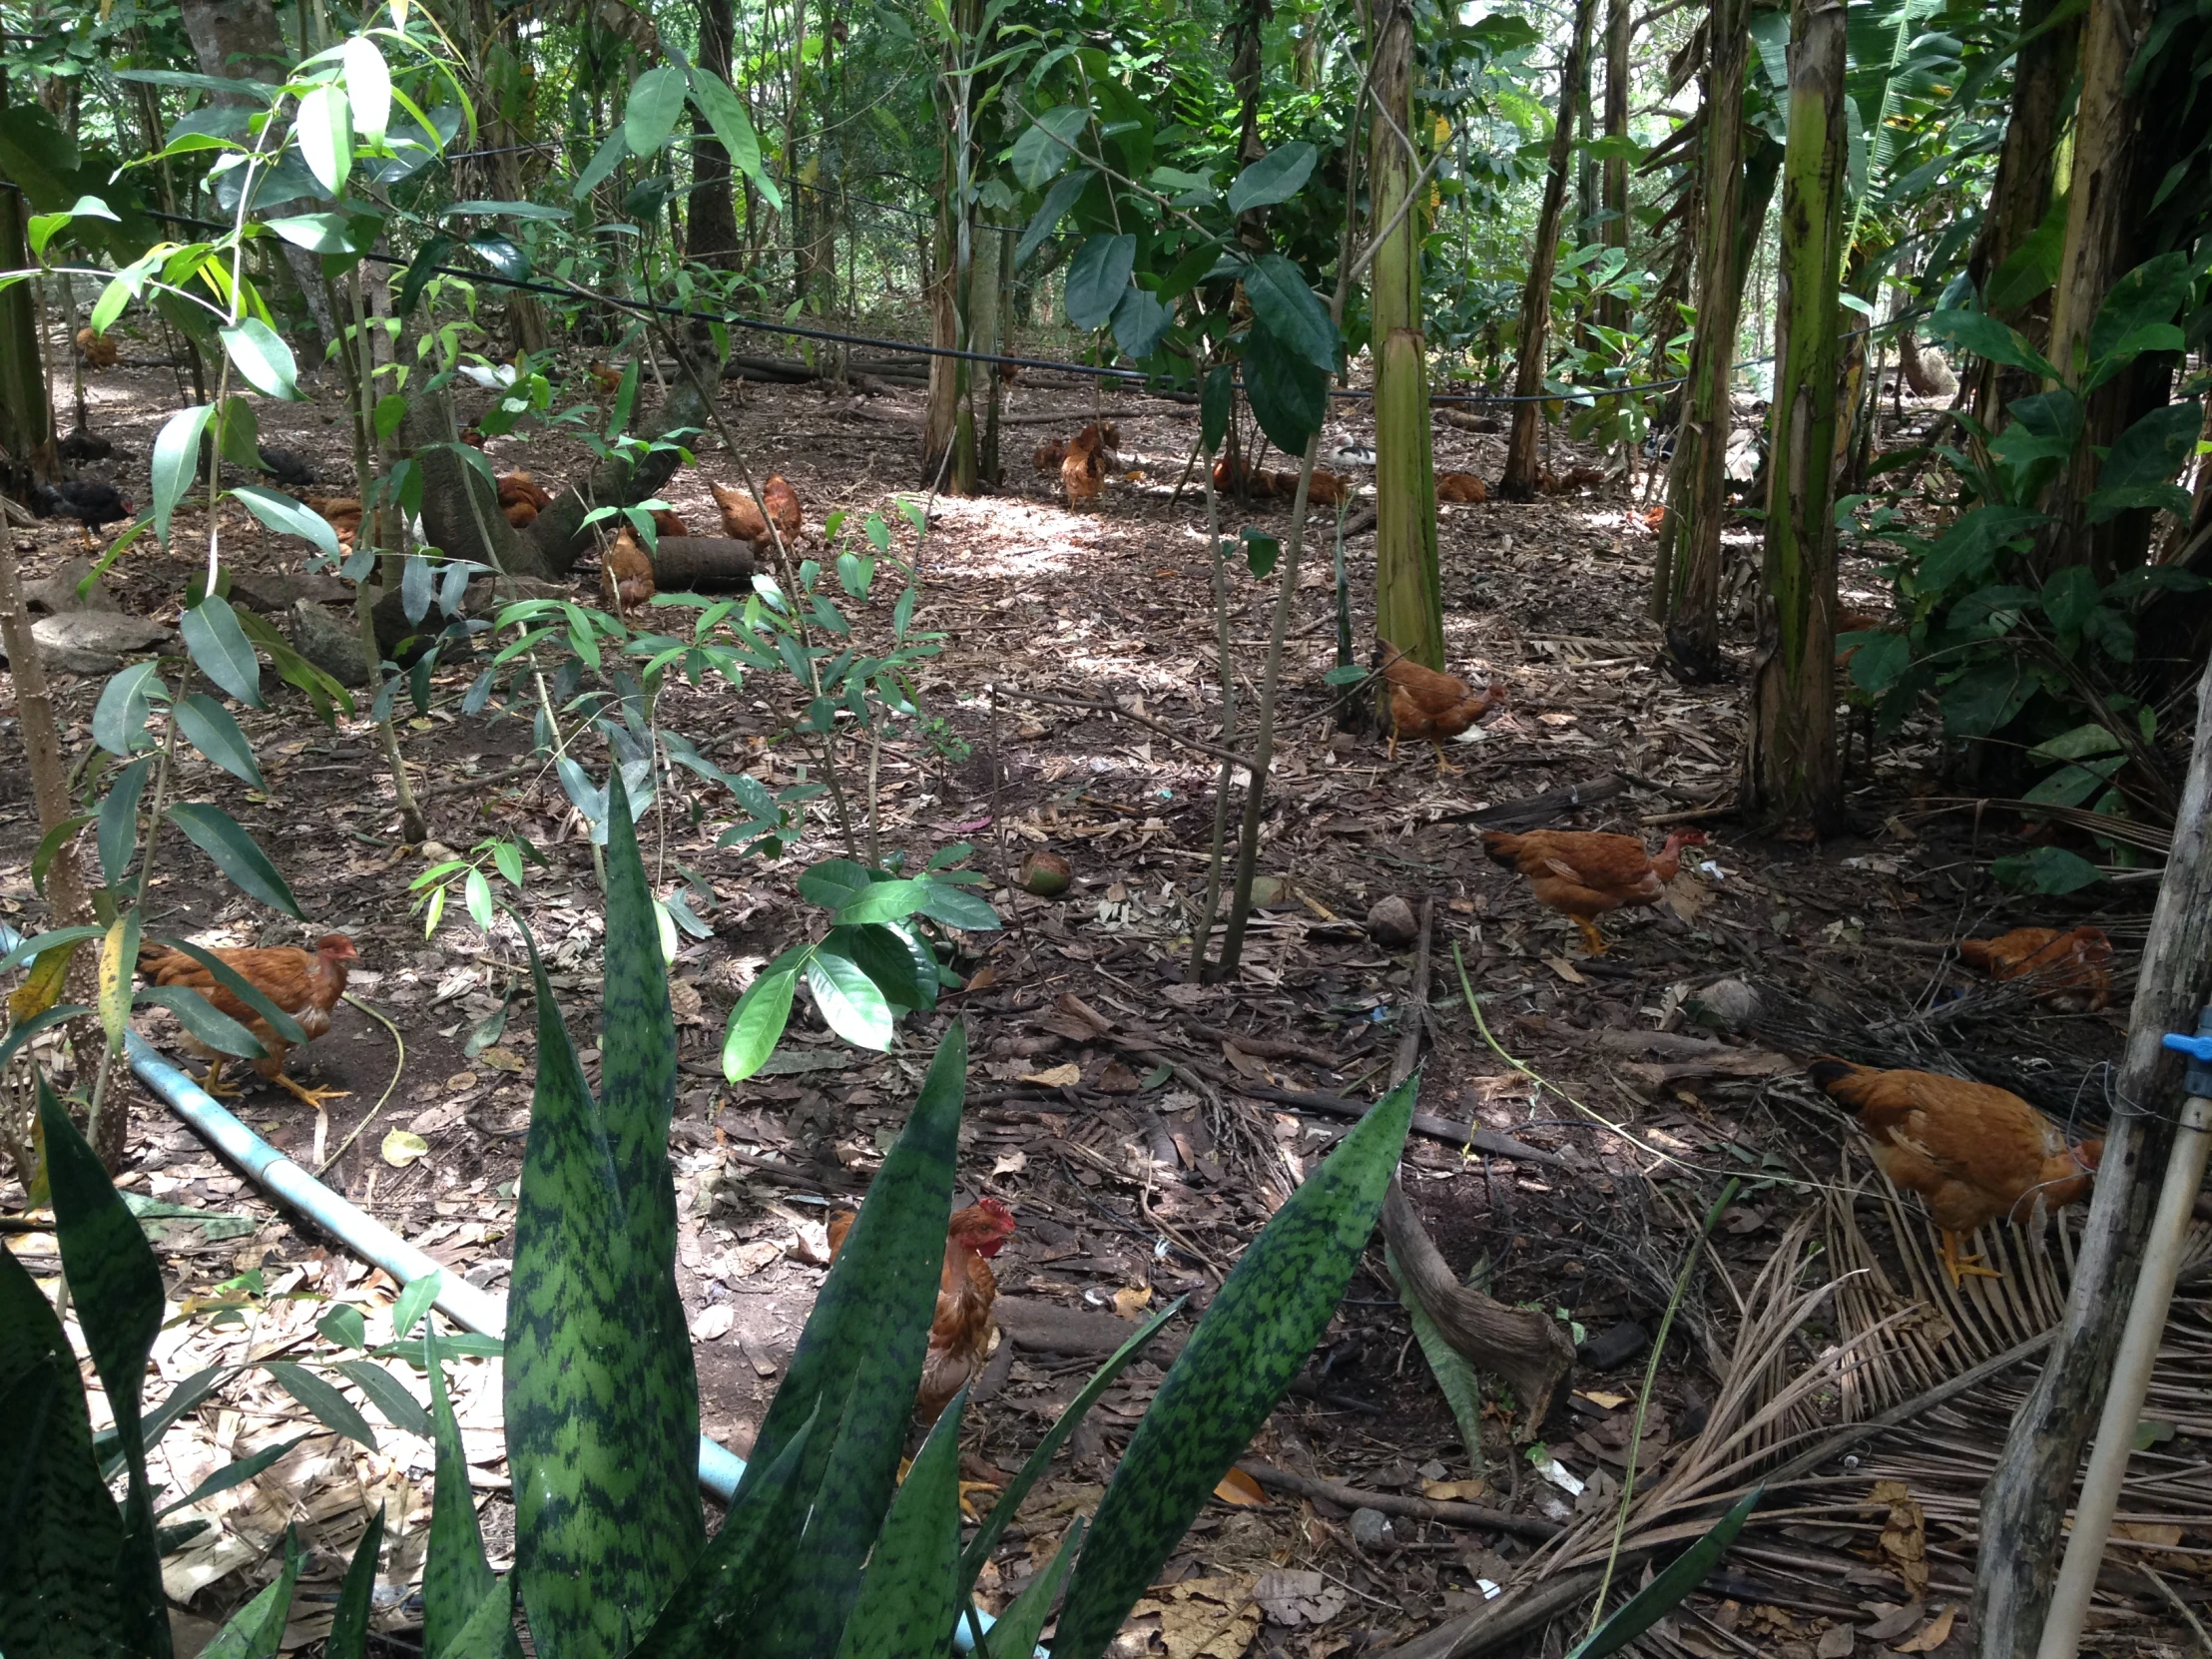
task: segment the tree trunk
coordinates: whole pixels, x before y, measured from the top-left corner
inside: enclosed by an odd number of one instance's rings
[[[220,80],[256,79],[281,86],[288,78],[292,60],[272,0],[182,0],[182,18],[201,73]],[[326,348],[337,338],[338,330],[322,292],[318,257],[289,242],[280,242],[283,257]],[[214,103],[259,109],[265,107],[249,93],[213,95]]]
[[[2137,219],[2128,210],[2138,115],[2127,87],[2129,69],[2149,16],[2145,0],[2093,0],[2083,23],[2079,96],[2075,108],[2064,239],[2052,306],[2047,357],[2078,390],[2080,365],[2093,322],[2114,280],[2135,266]],[[2086,498],[2096,485],[2099,453],[2126,428],[2141,383],[2136,372],[2123,372],[2086,395],[2086,420],[2071,463],[2053,484],[2047,506],[2057,519],[2037,545],[2043,571],[2088,562],[2100,583],[2117,576],[2115,552],[2127,514],[2091,528],[2086,522]]]
[[[1544,404],[1536,400],[1544,379],[1551,293],[1563,208],[1571,162],[1578,88],[1583,87],[1595,0],[1576,0],[1571,39],[1561,72],[1561,95],[1548,161],[1546,182],[1519,317],[1518,353],[1513,384],[1514,405],[1506,461],[1498,492],[1506,500],[1530,500],[1536,494],[1539,433]]]
[[[2081,27],[2078,18],[2044,29],[2063,0],[2021,0],[2017,30],[2022,37],[2043,30],[2021,47],[2015,60],[2011,106],[1986,213],[1987,232],[1969,264],[1969,274],[1986,298],[1990,279],[2043,224],[2052,204],[2056,165],[2077,58]],[[2006,400],[2035,391],[2032,375],[1985,361],[1978,371],[1973,413],[1983,425],[1994,431]],[[2047,287],[2029,298],[1988,309],[2041,348],[2048,337],[2049,301]],[[1928,395],[1917,382],[1908,380],[1918,394]]]
[[[968,187],[973,149],[972,123],[978,91],[972,75],[961,71],[985,55],[980,0],[961,0],[953,15],[954,39],[947,51],[940,87],[947,106],[943,154],[944,188],[940,200],[937,236],[937,279],[930,291],[931,344],[944,348],[968,350],[973,309],[975,210]],[[979,458],[970,387],[974,365],[965,358],[937,356],[931,359],[929,390],[923,425],[923,484],[934,488],[941,475],[947,493],[973,496],[979,485]]]
[[[2144,1231],[2175,1133],[2170,1113],[2180,1094],[2181,1058],[2160,1046],[2163,1033],[2194,1031],[2199,1010],[2212,995],[2212,846],[2205,820],[2212,797],[2212,671],[2200,681],[2193,755],[2130,1012],[2127,1043],[2114,1098],[2132,1105],[2112,1114],[2057,1338],[2027,1398],[2013,1417],[2003,1457],[1982,1497],[1977,1575],[1971,1618],[1979,1659],[2028,1659],[2035,1654],[2050,1599],[2054,1555],[2090,1426],[2098,1413],[2134,1288]]]
[[[9,482],[20,492],[33,482],[52,482],[61,475],[48,385],[39,346],[37,296],[33,283],[24,280],[0,290],[0,450],[5,452]],[[18,189],[0,189],[0,258],[12,270],[30,267],[24,197]]]
[[[977,224],[969,288],[969,333],[974,351],[994,354],[1000,349],[1003,302],[1003,259],[1010,254],[1014,229],[985,221]],[[999,450],[1000,380],[995,365],[979,362],[969,365],[971,417],[977,424],[977,470],[979,480],[995,485],[1003,481]],[[978,382],[988,390],[978,420],[973,409],[974,388]]]
[[[1603,131],[1607,139],[1626,141],[1629,125],[1633,20],[1630,0],[1609,0],[1606,39],[1606,76]],[[1628,157],[1610,154],[1603,163],[1601,208],[1605,217],[1600,236],[1604,246],[1626,252],[1630,245],[1630,194]],[[1601,304],[1600,319],[1606,326],[1625,330],[1630,324],[1630,306],[1625,297],[1610,293]]]
[[[1725,510],[1725,460],[1732,423],[1732,382],[1745,279],[1745,128],[1742,111],[1749,52],[1749,0],[1715,0],[1709,18],[1698,192],[1703,199],[1697,234],[1695,315],[1684,410],[1677,428],[1653,596],[1653,615],[1683,639],[1674,653],[1680,665],[1717,664],[1719,657],[1720,540]]]
[[[1398,216],[1419,168],[1403,139],[1412,134],[1413,7],[1405,0],[1384,0],[1373,16],[1373,94],[1377,111],[1369,139],[1371,225],[1377,231],[1398,219],[1373,260],[1371,298],[1373,336],[1382,346],[1376,354],[1377,626],[1380,635],[1417,663],[1441,669],[1443,651],[1428,384],[1421,324],[1419,205]]]
[[[1784,161],[1775,392],[1771,412],[1765,560],[1744,783],[1744,809],[1752,819],[1793,831],[1825,833],[1839,825],[1842,779],[1834,724],[1835,533],[1832,518],[1838,408],[1838,305],[1845,150],[1845,10],[1842,0],[1799,0],[1793,13],[1788,140]]]
[[[687,257],[725,272],[733,269],[740,250],[732,163],[706,119],[694,109],[693,183]],[[727,82],[731,78],[735,35],[734,0],[699,0],[700,66]]]

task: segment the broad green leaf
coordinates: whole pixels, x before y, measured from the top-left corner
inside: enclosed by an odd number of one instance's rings
[[[289,243],[319,254],[341,255],[365,252],[356,227],[356,222],[339,213],[322,212],[273,219],[267,222],[268,228]]]
[[[2040,805],[2066,807],[2079,806],[2105,787],[2123,763],[2121,757],[2109,757],[2101,761],[2085,765],[2071,765],[2063,767],[2041,780],[2022,795],[2020,800]]]
[[[1363,1254],[1402,1147],[1418,1086],[1417,1076],[1396,1088],[1362,1119],[1248,1247],[1168,1375],[1127,1447],[1095,1517],[1060,1613],[1053,1650],[1055,1659],[1098,1659],[1224,1474],[1257,1432],[1324,1333]]]
[[[87,1403],[76,1357],[51,1304],[12,1253],[0,1249],[0,1416],[10,1427],[0,1438],[0,1500],[17,1522],[0,1527],[0,1651],[74,1659],[102,1659],[130,1651],[126,1633],[138,1624],[118,1593],[113,1567],[124,1545],[123,1521],[95,1459]]]
[[[966,1596],[1008,1524],[1012,1521],[1030,1490],[1049,1468],[1052,1458],[1097,1401],[1167,1323],[1181,1312],[1188,1298],[1179,1298],[1157,1312],[1130,1336],[1096,1371],[1062,1412],[1007,1485],[962,1553],[958,1594]],[[1026,1650],[1015,1649],[1015,1659],[1021,1659]]]
[[[1281,550],[1280,540],[1247,526],[1239,538],[1245,548],[1248,567],[1254,578],[1264,579],[1272,573],[1279,561]]]
[[[238,324],[220,329],[220,336],[233,365],[250,384],[267,395],[287,400],[297,399],[296,365],[289,347],[267,323],[251,315]]]
[[[495,913],[489,885],[481,870],[471,868],[464,878],[464,902],[471,916],[478,926],[488,931],[494,923]]]
[[[1959,517],[1938,538],[1923,563],[1919,580],[1925,590],[1943,591],[1962,584],[1977,583],[1989,571],[2001,549],[2048,521],[2047,516],[2028,507],[1997,503],[1975,507]]]
[[[186,611],[179,625],[184,631],[186,648],[201,672],[252,710],[262,707],[262,664],[231,606],[230,600],[212,593]]]
[[[1208,456],[1218,453],[1226,436],[1234,395],[1235,370],[1231,364],[1221,363],[1209,372],[1203,389],[1201,401],[1201,447]]]
[[[1265,255],[1244,275],[1244,286],[1257,322],[1280,343],[1326,375],[1334,371],[1337,360],[1337,332],[1326,308],[1314,293],[1299,269],[1280,255]],[[1280,445],[1289,453],[1300,453],[1305,445]]]
[[[953,1625],[959,1557],[958,1434],[966,1397],[964,1386],[941,1413],[894,1495],[837,1648],[837,1659],[911,1659],[922,1633],[949,1632]]]
[[[774,1460],[817,1409],[841,1411],[836,1434],[817,1433],[799,1481],[803,1490],[819,1491],[803,1543],[811,1568],[782,1601],[776,1622],[756,1638],[761,1659],[815,1659],[833,1650],[893,1487],[907,1423],[921,1375],[940,1274],[967,1063],[966,1031],[957,1021],[946,1030],[906,1124],[874,1179],[852,1229],[822,1287],[785,1377],[759,1432],[754,1458]],[[824,1484],[833,1449],[839,1478]]]
[[[278,1576],[243,1608],[202,1648],[200,1659],[273,1659],[278,1650],[290,1613],[298,1575],[305,1559],[294,1528],[287,1528],[283,1542],[283,1565]]]
[[[1069,264],[1063,298],[1065,312],[1072,325],[1087,330],[1103,327],[1112,317],[1129,285],[1136,255],[1136,238],[1129,234],[1096,233],[1086,239]]]
[[[818,862],[802,873],[799,882],[800,895],[811,902],[832,910],[838,909],[869,884],[869,874],[865,867],[850,859],[832,858]]]
[[[208,759],[257,789],[267,787],[251,747],[229,711],[207,695],[195,693],[175,704],[173,712],[182,735]]]
[[[164,1503],[156,1512],[156,1519],[161,1520],[206,1498],[234,1488],[259,1475],[304,1442],[309,1436],[303,1434],[287,1440],[276,1441],[251,1454],[220,1465],[187,1493]]]
[[[349,1360],[335,1363],[331,1368],[355,1383],[394,1428],[424,1438],[432,1438],[432,1427],[428,1414],[401,1381],[382,1366],[368,1360]]]
[[[654,155],[668,142],[685,102],[686,83],[683,71],[664,65],[641,73],[630,89],[623,126],[624,143],[630,154],[643,159]]]
[[[161,680],[156,662],[145,662],[128,666],[106,681],[93,715],[92,729],[95,742],[110,753],[127,758],[135,752],[153,747],[154,741],[145,729],[155,697],[167,697],[167,688]]]
[[[2040,684],[2018,664],[2004,660],[1978,663],[1944,689],[1940,699],[1946,733],[1955,738],[1984,737],[2000,730],[2016,715]]]
[[[2067,201],[2062,193],[2054,193],[2051,208],[2041,225],[1991,274],[1985,286],[1984,303],[1989,310],[2000,314],[2017,312],[2050,288],[2057,275],[2062,250]]]
[[[928,900],[934,883],[917,879],[895,879],[870,883],[837,908],[832,920],[839,925],[895,921],[922,909]]]
[[[2086,566],[2062,566],[2045,582],[2040,595],[2042,606],[2053,627],[2062,635],[2074,635],[2080,632],[2089,614],[2098,604],[2099,590],[2093,573]]]
[[[2072,728],[2034,747],[2028,753],[2030,759],[2045,762],[2069,761],[2116,753],[2122,749],[2121,741],[2101,723],[2092,722]]]
[[[372,145],[381,143],[387,128],[392,100],[390,75],[380,51],[372,40],[360,34],[348,38],[341,49],[344,79],[352,130]]]
[[[1995,859],[1990,866],[1993,877],[2001,883],[2016,890],[2058,895],[2078,890],[2103,879],[2103,872],[2094,864],[2067,849],[2051,846],[2040,846],[2025,854],[2009,855]]]
[[[1010,157],[1010,166],[1022,189],[1033,192],[1055,178],[1077,156],[1073,146],[1089,121],[1089,111],[1081,105],[1064,105],[1044,112],[1028,124],[1015,140]]]
[[[385,1526],[383,1506],[372,1506],[368,1524],[357,1544],[341,1586],[330,1629],[324,1641],[323,1659],[366,1659],[366,1644]]]
[[[705,1539],[696,1491],[698,1398],[689,1337],[675,1283],[676,1205],[667,1151],[675,1072],[674,1022],[626,783],[618,766],[608,784],[607,910],[600,1100],[593,1099],[532,941],[532,968],[538,1007],[538,1070],[517,1211],[505,1340],[504,1393],[508,1456],[515,1477],[518,1547],[515,1575],[540,1651],[589,1656],[621,1654],[677,1586]]]
[[[734,167],[754,183],[774,210],[781,212],[784,205],[777,185],[762,164],[759,142],[744,103],[724,81],[702,66],[694,65],[689,68],[691,100],[706,118]]]
[[[340,196],[352,164],[352,136],[349,109],[345,96],[335,85],[327,84],[312,88],[298,100],[292,132],[308,171],[330,197]]]
[[[746,990],[733,1010],[727,1029],[722,1061],[725,1076],[734,1082],[743,1081],[757,1073],[773,1052],[786,1027],[798,981],[798,967],[765,969]]]
[[[1417,1343],[1460,1432],[1461,1443],[1466,1459],[1478,1474],[1483,1466],[1481,1434],[1481,1400],[1479,1381],[1467,1360],[1450,1345],[1409,1286],[1392,1251],[1385,1245],[1385,1263],[1410,1322]]]
[[[326,1428],[374,1452],[379,1448],[373,1431],[359,1412],[336,1387],[306,1369],[293,1363],[272,1361],[264,1364],[263,1369],[299,1404]]]
[[[261,522],[278,533],[299,536],[309,541],[325,556],[336,557],[339,551],[339,544],[333,528],[317,513],[290,497],[263,487],[242,485],[234,488],[231,493]]]
[[[1906,635],[1884,631],[1869,634],[1847,635],[1838,638],[1839,651],[1850,649],[1850,675],[1854,684],[1867,691],[1877,693],[1884,691],[1910,668],[1912,660],[1911,642]]]
[[[1096,176],[1093,170],[1083,167],[1056,180],[1016,247],[1013,265],[1015,272],[1025,266],[1036,250],[1053,231]]]
[[[455,238],[441,233],[427,239],[410,264],[402,283],[396,313],[402,319],[410,315],[428,283],[438,273],[438,268],[456,245]],[[618,133],[610,136],[608,143],[616,147],[619,156],[620,137]]]
[[[0,958],[0,974],[53,950],[69,950],[89,939],[103,938],[109,930],[94,923],[88,923],[79,927],[58,927],[15,940],[15,948]]]
[[[1175,320],[1174,310],[1153,294],[1132,284],[1125,291],[1111,318],[1115,340],[1121,351],[1133,361],[1140,361],[1153,353]]]
[[[276,866],[237,822],[217,807],[201,803],[174,803],[167,809],[170,820],[245,892],[273,907],[303,920],[304,914]]]
[[[221,1053],[247,1059],[262,1059],[267,1051],[249,1028],[218,1008],[195,990],[179,986],[154,986],[138,992],[137,1002],[170,1008],[195,1039]]]
[[[571,189],[572,200],[583,202],[597,186],[613,173],[626,154],[624,129],[618,126],[610,132]]]
[[[2179,252],[2160,255],[2124,273],[2112,282],[2093,319],[2086,344],[2087,370],[2083,383],[2085,390],[2111,377],[2145,350],[2180,349],[2185,342],[2171,323],[2188,301],[2193,280],[2188,255]]]
[[[1254,414],[1266,435],[1288,455],[1302,456],[1314,433],[1320,430],[1326,415],[1328,376],[1297,352],[1278,341],[1270,329],[1256,325],[1247,334],[1242,354],[1246,392]]]
[[[1965,350],[1990,361],[2031,371],[2046,380],[2061,380],[2058,370],[2018,333],[1994,317],[1978,312],[1947,308],[1935,311],[1928,321],[1931,334],[1936,338],[1953,341]]]
[[[935,973],[931,967],[926,984],[905,936],[887,924],[833,927],[822,947],[828,952],[848,958],[862,970],[894,1012],[933,1006]]]
[[[1313,145],[1300,141],[1281,146],[1244,169],[1230,189],[1227,205],[1232,216],[1284,202],[1296,195],[1313,172],[1318,154]]]
[[[836,1035],[855,1046],[881,1051],[888,1048],[894,1027],[887,1002],[872,980],[851,958],[832,952],[826,941],[805,967],[806,980],[824,1020]]]
[[[123,1509],[123,1538],[116,1555],[103,1558],[125,1632],[125,1652],[166,1656],[170,1650],[167,1609],[161,1581],[150,1488],[146,1473],[141,1391],[151,1350],[163,1322],[164,1298],[160,1271],[143,1233],[93,1151],[40,1075],[37,1084],[39,1122],[44,1136],[48,1179],[60,1252],[85,1339],[113,1414],[130,1481]]]
[[[2203,423],[2203,403],[2191,400],[2166,404],[2140,417],[2113,441],[2097,473],[2096,487],[2088,502],[2088,523],[2097,524],[2133,507],[2167,506],[2186,519],[2191,498],[2172,481],[2194,451]]]
[[[432,1319],[424,1326],[421,1355],[430,1381],[433,1451],[433,1508],[422,1583],[424,1652],[441,1657],[453,1652],[474,1611],[495,1594],[512,1605],[512,1584],[503,1586],[488,1564],[469,1480],[468,1468],[445,1378],[443,1348]],[[518,1656],[521,1648],[510,1630],[505,1652]],[[410,1325],[395,1322],[394,1330],[403,1338]]]
[[[1000,918],[987,902],[961,886],[940,878],[931,880],[932,891],[929,901],[919,913],[944,925],[967,931],[990,931],[1000,928]]]
[[[151,468],[154,502],[154,525],[157,538],[167,547],[171,519],[175,508],[190,488],[197,473],[202,440],[214,412],[212,405],[198,405],[181,410],[168,418],[154,443]]]
[[[1706,1534],[1672,1560],[1595,1631],[1569,1651],[1566,1659],[1602,1659],[1644,1633],[1691,1594],[1723,1557],[1764,1495],[1760,1485],[1738,1500]]]

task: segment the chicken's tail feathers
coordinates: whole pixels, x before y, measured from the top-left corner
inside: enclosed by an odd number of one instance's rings
[[[1990,946],[1992,941],[1981,939],[1968,938],[1957,941],[1957,949],[1961,960],[1972,967],[1986,968],[1990,961]]]
[[[1517,833],[1495,830],[1481,830],[1480,837],[1484,852],[1492,861],[1507,867],[1513,867],[1516,863],[1521,838]]]
[[[1836,1099],[1836,1085],[1857,1077],[1870,1069],[1834,1056],[1819,1056],[1810,1062],[1806,1074],[1818,1089]]]

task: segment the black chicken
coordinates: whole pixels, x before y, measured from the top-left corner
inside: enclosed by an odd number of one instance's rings
[[[79,520],[88,546],[93,532],[112,522],[130,517],[135,511],[135,506],[110,483],[89,480],[66,480],[56,485],[38,485],[31,492],[29,504],[33,512],[42,518],[69,517]]]
[[[76,464],[113,458],[114,446],[110,440],[93,433],[80,425],[74,428],[58,442],[58,452],[63,460]]]
[[[308,486],[316,482],[313,471],[307,460],[297,452],[286,448],[263,445],[260,449],[261,470],[281,484],[295,488]]]

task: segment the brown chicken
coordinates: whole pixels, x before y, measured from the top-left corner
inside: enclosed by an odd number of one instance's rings
[[[627,617],[631,611],[648,603],[656,593],[655,568],[651,558],[626,526],[604,552],[602,567],[602,588],[609,605],[618,616]]]
[[[524,470],[497,477],[497,504],[511,526],[517,529],[528,528],[554,498]]]
[[[1440,741],[1469,729],[1480,715],[1505,701],[1502,686],[1487,686],[1477,693],[1457,678],[1416,664],[1386,641],[1378,639],[1377,654],[1381,674],[1390,683],[1391,734],[1387,754],[1393,760],[1399,738],[1429,741],[1435,750],[1439,774],[1463,770],[1446,763]]]
[[[916,1412],[925,1423],[933,1424],[953,1395],[980,1372],[997,1330],[992,1311],[997,1286],[986,1259],[995,1256],[1016,1227],[1012,1213],[999,1201],[988,1197],[951,1215],[926,1359],[916,1398]],[[828,1217],[828,1238],[832,1262],[856,1218],[853,1212],[839,1210]]]
[[[757,504],[748,490],[729,488],[714,482],[709,487],[720,510],[724,532],[727,537],[752,543],[757,558],[766,558],[776,550],[769,527],[772,522],[787,551],[797,544],[804,530],[804,509],[794,489],[781,474],[772,474],[761,487],[761,503]],[[764,504],[768,510],[765,519],[761,509]]]
[[[1875,1161],[1898,1188],[1920,1193],[1941,1233],[1941,1262],[1955,1289],[1964,1276],[2002,1277],[1975,1257],[1960,1257],[1959,1245],[1981,1226],[2001,1216],[2019,1225],[2032,1219],[2038,1203],[2053,1212],[2085,1195],[2101,1157],[2101,1138],[2069,1148],[2060,1129],[2023,1100],[2005,1090],[1944,1075],[1912,1070],[1880,1070],[1824,1056],[1812,1062],[1808,1074],[1819,1089],[1850,1110],[1868,1136]]]
[[[1962,960],[1998,981],[2031,980],[2037,999],[2064,1013],[2098,1012],[2110,1004],[2112,947],[2106,933],[2092,925],[2065,931],[2043,927],[2019,927],[1992,939],[1962,939],[1957,946]]]
[[[302,498],[302,504],[316,513],[329,523],[341,542],[350,543],[357,534],[362,516],[362,507],[358,498],[321,496],[309,494]]]
[[[1217,492],[1228,493],[1234,490],[1241,474],[1246,497],[1254,499],[1270,498],[1295,501],[1300,475],[1295,470],[1232,467],[1226,457],[1215,464],[1214,477]],[[1337,506],[1357,492],[1355,487],[1342,476],[1317,468],[1313,473],[1309,491],[1309,503]]]
[[[1068,439],[1047,439],[1039,444],[1033,453],[1033,465],[1038,472],[1050,473],[1057,470],[1064,460],[1068,449]]]
[[[1086,425],[1069,444],[1059,471],[1068,504],[1072,507],[1097,499],[1103,492],[1106,467],[1102,454],[1104,442],[1099,425]]]
[[[1538,830],[1521,833],[1483,830],[1483,849],[1492,860],[1527,877],[1539,903],[1568,915],[1575,923],[1591,956],[1603,954],[1608,947],[1594,917],[1627,905],[1653,906],[1662,897],[1664,886],[1678,872],[1681,847],[1707,841],[1703,830],[1679,830],[1670,834],[1660,855],[1650,855],[1639,837],[1601,832]]]
[[[1461,471],[1447,471],[1435,475],[1435,498],[1440,503],[1480,504],[1489,499],[1488,487],[1482,478],[1474,474]]]
[[[79,352],[90,366],[96,369],[113,368],[118,362],[118,346],[113,337],[88,327],[79,329],[75,336],[75,342]]]
[[[328,1030],[333,1007],[345,991],[349,964],[357,959],[357,951],[346,934],[332,933],[320,937],[313,952],[293,947],[232,948],[212,952],[296,1022],[309,1041]],[[253,1033],[266,1052],[250,1064],[265,1080],[279,1085],[319,1111],[325,1101],[345,1096],[345,1090],[303,1088],[283,1070],[288,1047],[260,1015],[219,982],[208,968],[186,953],[149,945],[142,949],[138,966],[156,985],[189,988]],[[239,1092],[222,1084],[221,1073],[226,1057],[185,1031],[184,1043],[210,1063],[204,1086],[209,1094],[230,1095]]]
[[[691,533],[685,522],[674,511],[666,509],[653,509],[651,516],[658,536],[689,537]]]
[[[623,378],[622,371],[611,367],[602,360],[592,359],[588,365],[587,371],[601,395],[612,397],[619,392]]]

